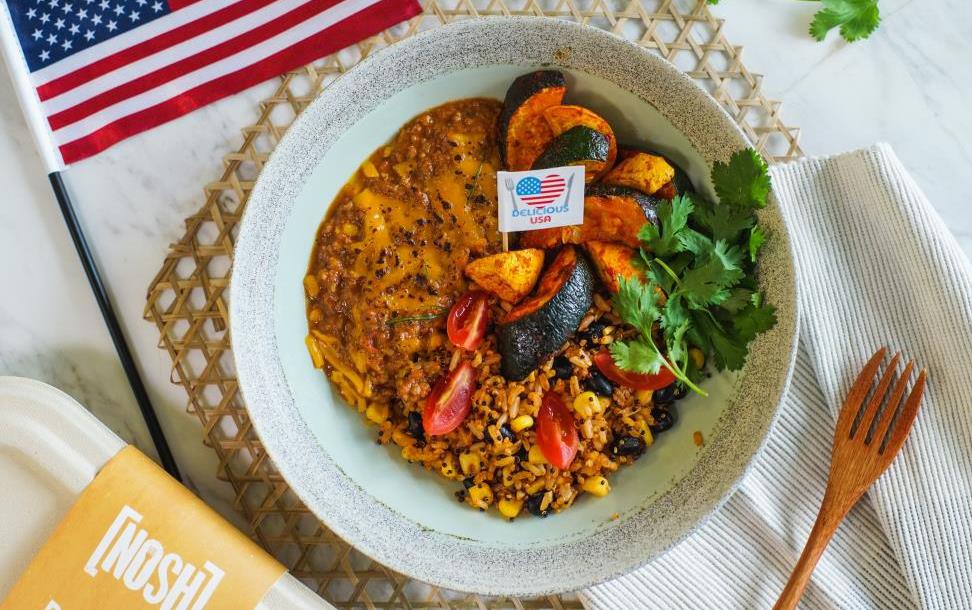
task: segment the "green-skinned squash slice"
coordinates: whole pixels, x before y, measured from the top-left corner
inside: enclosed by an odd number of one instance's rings
[[[500,156],[505,168],[511,171],[520,171],[530,169],[536,159],[556,135],[542,115],[547,108],[561,104],[566,92],[566,82],[562,73],[555,70],[541,70],[517,77],[507,90],[503,107],[497,122],[497,134]]]
[[[575,105],[558,105],[547,108],[543,115],[555,135],[559,135],[579,125],[588,127],[604,135],[608,140],[609,145],[608,156],[604,168],[595,176],[594,180],[600,179],[613,165],[617,156],[617,143],[615,135],[611,126],[604,118],[587,108]]]
[[[627,187],[598,184],[587,185],[585,197],[584,223],[580,225],[543,229],[521,233],[519,239],[519,246],[525,248],[550,248],[563,244],[581,244],[591,241],[619,242],[633,248],[639,247],[638,231],[647,222],[658,224],[656,210],[659,199]]]
[[[575,332],[582,319],[592,305],[595,278],[586,257],[570,245],[561,250],[543,273],[534,294],[509,311],[497,326],[497,347],[501,357],[501,372],[506,379],[516,381],[524,379],[557,351]]]
[[[606,168],[610,147],[609,139],[603,134],[590,127],[583,125],[577,125],[554,138],[540,156],[535,160],[531,169],[544,169],[563,166],[580,165],[585,166],[585,183],[589,183]]]

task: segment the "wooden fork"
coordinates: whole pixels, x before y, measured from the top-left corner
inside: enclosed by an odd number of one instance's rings
[[[915,420],[926,384],[926,371],[922,369],[907,399],[901,403],[915,364],[909,361],[895,383],[888,402],[884,400],[895,376],[901,352],[894,355],[874,389],[870,401],[864,402],[887,351],[883,346],[868,361],[852,386],[842,406],[837,423],[828,483],[818,516],[802,554],[774,609],[783,610],[796,608],[815,566],[842,520],[865,492],[888,467],[901,448]]]

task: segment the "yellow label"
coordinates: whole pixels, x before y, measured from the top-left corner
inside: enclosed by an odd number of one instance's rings
[[[173,610],[237,610],[254,608],[286,569],[223,519],[131,445],[110,460],[83,493],[35,557],[0,608],[4,610],[131,610],[150,609]]]

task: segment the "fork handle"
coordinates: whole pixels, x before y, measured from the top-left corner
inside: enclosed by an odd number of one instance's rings
[[[848,512],[850,507],[845,508],[836,506],[825,497],[823,504],[800,557],[780,597],[775,605],[773,610],[791,610],[796,608],[809,581],[815,567],[841,522]]]

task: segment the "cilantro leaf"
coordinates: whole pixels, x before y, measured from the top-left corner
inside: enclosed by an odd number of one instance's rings
[[[756,262],[758,254],[764,243],[766,236],[760,227],[754,226],[750,231],[748,242],[748,247],[750,259],[752,263]]]
[[[880,22],[880,14],[877,0],[822,0],[824,8],[816,13],[810,25],[809,30],[810,35],[818,41],[823,41],[830,30],[839,27],[840,34],[847,42],[854,42],[868,37],[875,31]]]
[[[656,256],[664,257],[680,251],[678,236],[686,227],[688,218],[694,209],[694,203],[689,195],[679,195],[670,201],[662,201],[656,208],[656,214],[659,222],[657,227],[651,223],[646,223],[639,232],[638,236]]]
[[[766,163],[755,149],[749,148],[732,154],[729,163],[716,162],[711,171],[712,179],[721,204],[746,208],[761,208],[765,206],[770,189],[770,179]]]
[[[723,204],[718,205],[710,202],[697,203],[692,219],[697,226],[710,235],[712,240],[722,240],[733,243],[737,242],[741,234],[752,227],[756,222],[750,210]]]
[[[766,331],[772,328],[775,324],[777,320],[774,307],[769,305],[757,305],[751,304],[737,312],[733,320],[733,325],[741,341],[746,344],[756,337],[758,333]]]
[[[695,230],[690,228],[686,228],[678,236],[680,246],[683,251],[687,251],[696,256],[702,256],[714,247],[712,239]]]
[[[708,255],[696,266],[688,270],[682,278],[677,294],[683,295],[688,305],[693,309],[703,309],[709,305],[718,305],[730,296],[728,289],[745,275],[740,266],[742,259],[742,252],[738,247],[730,246],[720,240],[715,245]]]
[[[657,374],[664,363],[664,359],[657,349],[647,344],[641,336],[637,339],[626,341],[615,341],[610,344],[609,349],[615,362],[621,369],[646,374]]]
[[[706,337],[711,348],[712,358],[718,370],[728,369],[733,370],[739,370],[744,364],[747,353],[747,344],[726,332],[709,312],[694,312],[692,317],[694,325],[698,332]]]
[[[650,335],[652,326],[662,315],[658,305],[659,295],[654,288],[643,283],[636,278],[630,279],[619,276],[619,291],[613,298],[613,303],[616,313],[626,322],[644,334]]]
[[[753,291],[746,288],[737,287],[730,290],[729,296],[721,305],[721,307],[731,313],[736,313],[752,303]]]

